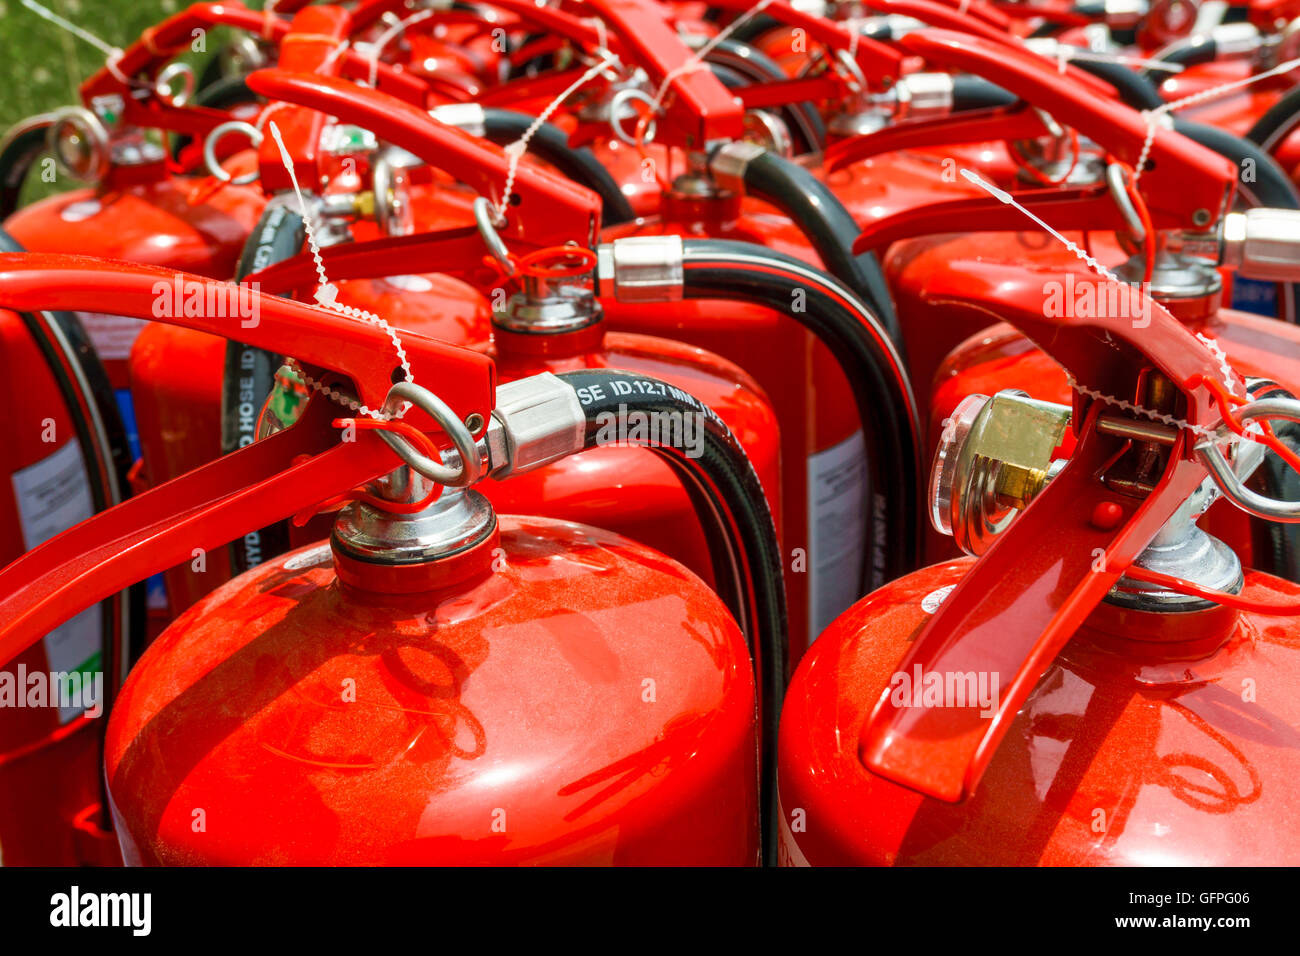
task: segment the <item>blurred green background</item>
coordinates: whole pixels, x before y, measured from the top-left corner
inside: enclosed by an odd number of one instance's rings
[[[104,55],[94,47],[50,23],[22,5],[21,0],[0,0],[0,87],[6,91],[0,99],[0,131],[22,118],[57,106],[77,103],[78,85],[103,65]],[[125,47],[137,39],[145,28],[188,5],[191,0],[42,0],[45,6],[114,46]],[[248,2],[249,7],[260,7],[260,3]]]

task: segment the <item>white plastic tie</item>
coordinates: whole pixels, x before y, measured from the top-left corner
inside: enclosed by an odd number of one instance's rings
[[[432,9],[426,9],[418,12],[399,21],[391,26],[380,35],[370,47],[368,54],[368,58],[370,62],[369,75],[369,84],[372,88],[376,85],[379,59],[387,45],[404,32],[409,27],[432,17],[436,11]]]
[[[110,44],[76,24],[68,20],[34,0],[21,0],[23,6],[47,21],[100,50],[105,56],[105,65],[114,78],[125,85],[140,88],[149,88],[149,84],[143,84],[132,80],[122,73],[118,65],[124,54],[122,49]]]
[[[283,163],[290,177],[304,225],[305,233],[319,282],[314,297],[319,306],[328,310],[375,325],[387,333],[397,354],[407,382],[414,381],[408,358],[399,335],[385,320],[373,313],[337,302],[338,287],[329,282],[315,234],[315,223],[300,188],[292,159],[284,143],[277,125],[272,121],[268,126],[280,152]],[[380,410],[373,410],[317,382],[305,373],[294,359],[288,363],[310,388],[353,410],[372,418],[381,419],[402,416],[405,406],[394,417]]]
[[[703,66],[705,57],[717,46],[744,24],[764,10],[774,0],[760,0],[753,7],[716,34],[697,51],[680,65],[667,73],[652,100],[652,106],[658,111],[672,83],[677,77],[696,71]]]
[[[1275,76],[1288,73],[1300,67],[1300,58],[1295,58],[1262,73],[1207,89],[1180,99],[1166,103],[1154,109],[1141,111],[1147,126],[1147,133],[1137,162],[1134,168],[1133,187],[1137,186],[1151,151],[1157,131],[1157,121],[1160,116],[1190,105],[1209,101],[1220,97],[1225,94]]]
[[[1051,226],[1020,203],[1009,193],[984,180],[976,173],[963,167],[960,172],[965,179],[987,192],[1003,203],[1013,206],[1063,244],[1067,249],[1099,275],[1114,282],[1123,284],[1119,278],[1078,245],[1068,239]]]
[[[617,61],[617,57],[606,50],[601,52],[599,60],[556,97],[529,125],[517,140],[503,147],[508,160],[507,175],[501,199],[493,206],[495,225],[499,228],[504,225],[509,202],[517,176],[519,164],[532,138],[563,103],[580,88],[602,73],[608,66]]]

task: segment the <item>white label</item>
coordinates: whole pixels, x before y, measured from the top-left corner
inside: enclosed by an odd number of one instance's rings
[[[865,539],[865,504],[866,464],[863,432],[859,431],[842,442],[810,456],[807,461],[809,533],[809,636],[812,641],[840,614],[858,599],[862,581]]]
[[[921,605],[922,609],[925,613],[933,615],[948,596],[954,589],[957,585],[954,584],[941,587],[927,594],[922,600]]]
[[[137,318],[89,312],[77,312],[77,316],[86,330],[93,345],[100,358],[106,360],[126,360],[136,339],[147,323]]]
[[[90,218],[97,214],[103,207],[98,199],[90,199],[71,203],[62,208],[60,215],[63,220],[69,222],[80,222]]]
[[[93,506],[85,466],[77,442],[68,442],[52,454],[28,467],[13,473],[12,480],[25,547],[29,550],[93,514]],[[102,606],[97,604],[51,631],[45,638],[44,643],[49,670],[69,672],[90,668],[100,671],[106,662],[96,660],[101,648]],[[62,707],[59,721],[66,723],[82,713],[82,707]]]

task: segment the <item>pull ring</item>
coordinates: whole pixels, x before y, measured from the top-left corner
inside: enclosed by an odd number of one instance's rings
[[[390,415],[396,414],[403,402],[409,402],[428,414],[451,439],[460,457],[459,467],[448,466],[422,453],[409,441],[399,434],[385,430],[378,431],[379,436],[409,467],[435,483],[449,487],[469,487],[481,477],[482,463],[475,440],[466,426],[448,405],[427,389],[410,382],[400,382],[391,387],[382,410]]]
[[[248,185],[257,180],[259,174],[255,171],[239,177],[234,177],[222,167],[217,159],[215,151],[217,142],[228,133],[239,132],[246,135],[254,147],[260,147],[264,136],[260,130],[248,123],[240,121],[228,121],[213,128],[204,140],[203,156],[205,165],[209,174],[223,182],[239,185]]]
[[[1227,438],[1231,430],[1224,424],[1214,435],[1195,445],[1195,453],[1199,461],[1205,466],[1224,495],[1249,514],[1263,519],[1285,523],[1300,523],[1300,501],[1282,501],[1259,494],[1246,486],[1218,445]],[[1239,423],[1277,419],[1300,423],[1300,401],[1292,398],[1269,397],[1242,404],[1230,412]]]

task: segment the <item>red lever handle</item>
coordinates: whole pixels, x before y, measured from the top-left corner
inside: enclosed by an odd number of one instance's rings
[[[293,74],[278,70],[260,70],[249,75],[248,85],[259,94],[310,108],[372,131],[378,137],[410,152],[494,200],[498,198],[507,178],[508,160],[503,149],[436,120],[422,110],[380,92],[358,86],[339,79],[312,74]],[[575,240],[591,245],[599,228],[600,200],[595,193],[545,169],[521,163],[518,168],[506,224],[502,234],[541,245],[558,244]]]
[[[253,289],[164,268],[69,255],[0,253],[0,307],[29,312],[54,309],[95,311],[111,301],[115,314],[173,324],[237,340],[274,353],[292,355],[308,365],[337,372],[351,379],[360,401],[374,409],[383,405],[397,362],[389,336],[376,326],[315,306],[262,293]],[[486,418],[496,403],[492,362],[477,352],[408,332],[401,336],[415,380],[437,382],[438,394],[463,418],[476,413]],[[208,310],[226,312],[225,316],[207,314]]]
[[[743,110],[720,80],[706,67],[677,72],[692,61],[695,55],[666,21],[662,7],[654,0],[585,0],[585,4],[607,23],[624,53],[647,73],[654,88],[667,81],[671,91],[663,101],[664,116],[660,118],[658,140],[691,149],[702,149],[706,143],[717,139],[736,140],[744,136]]]
[[[963,231],[992,232],[1007,231],[1014,232],[1036,227],[1016,207],[991,199],[977,197],[931,203],[871,221],[854,241],[854,254],[885,249],[893,242],[915,237]],[[1059,231],[1121,229],[1127,224],[1104,186],[1068,190],[1041,189],[1015,193],[1017,201]],[[1182,220],[1165,214],[1152,215],[1156,228],[1174,227]]]
[[[151,70],[191,45],[195,29],[227,26],[262,36],[278,44],[289,34],[291,27],[289,20],[248,9],[236,0],[220,3],[197,3],[144,31],[140,39],[125,49],[117,64],[119,73],[132,77]],[[103,67],[87,79],[79,89],[83,103],[89,106],[95,97],[116,94],[124,98],[123,123],[170,130],[191,135],[203,135],[214,126],[230,118],[224,112],[198,107],[171,107],[152,97],[138,100],[108,68]],[[422,106],[427,97],[427,86],[418,76],[396,71],[389,65],[380,63],[376,77],[380,90]],[[370,61],[349,48],[340,57],[339,72],[348,78],[369,79]]]
[[[333,410],[325,399],[313,398],[299,423],[93,516],[25,553],[0,572],[0,661],[8,662],[59,624],[123,588],[193,558],[193,548],[209,550],[393,470],[399,463],[384,443],[368,432],[358,432],[355,441],[340,443],[327,425]]]
[[[859,754],[868,770],[942,800],[960,801],[973,791],[1012,719],[1058,651],[1150,540],[1207,476],[1206,468],[1190,457],[1189,432],[1183,431],[1154,490],[1144,500],[1118,494],[1101,483],[1100,474],[1124,451],[1124,440],[1098,431],[1095,420],[1105,407],[1100,401],[1077,399],[1075,425],[1082,435],[1071,461],[970,571],[920,633],[898,668],[906,673],[988,673],[1001,692],[991,715],[974,707],[926,708],[894,703],[887,687],[860,732]],[[1047,319],[1043,313],[1043,282],[1052,272],[981,263],[956,263],[925,291],[928,301],[964,304],[1016,325],[1087,387],[1133,402],[1149,369],[1160,371],[1180,390],[1184,407],[1177,411],[1192,425],[1215,425],[1219,417],[1205,389],[1187,393],[1180,384],[1199,374],[1215,377],[1218,365],[1205,346],[1158,305],[1143,302],[1139,292],[1126,286],[1109,291],[1110,280],[1080,275],[1075,281],[1094,284],[1094,295],[1120,294],[1115,317]],[[1117,505],[1123,517],[1118,524],[1091,521],[1096,508],[1105,504]],[[1151,324],[1135,329],[1132,317],[1145,305],[1150,310]]]
[[[1136,166],[1149,131],[1143,115],[1118,102],[1097,99],[1063,82],[1049,64],[1029,51],[1015,50],[946,31],[922,31],[903,38],[902,44],[930,60],[982,75],[1094,140],[1127,164]],[[1158,227],[1203,230],[1228,211],[1236,184],[1236,169],[1230,160],[1164,127],[1156,127],[1149,155],[1152,168],[1140,181],[1140,189]],[[994,198],[931,205],[927,210],[909,210],[871,222],[855,244],[855,251],[882,247],[886,240],[965,229],[984,231],[1024,227],[1015,221],[1015,211]],[[1062,192],[1061,208],[1043,217],[1057,229],[1100,228],[1102,221],[1115,221],[1105,186]],[[976,134],[978,118],[968,123],[925,119],[901,125],[911,129],[895,138],[911,137],[911,142],[938,142],[946,124],[966,135]],[[996,118],[993,131],[1007,131],[1013,115],[1001,109],[983,112]],[[835,155],[840,165],[851,153],[847,146]],[[1042,201],[1031,191],[1031,201]]]
[[[994,107],[963,111],[949,116],[926,119],[904,120],[875,132],[857,135],[830,145],[824,152],[825,169],[830,173],[871,157],[901,150],[927,149],[949,145],[977,142],[993,142],[1034,138],[1045,135],[1047,131],[1040,116],[1028,104],[1022,103],[1009,107]]]
[[[398,463],[385,444],[366,431],[341,444],[328,423],[339,409],[316,395],[296,425],[99,514],[40,545],[0,571],[0,661],[10,660],[57,624],[125,586],[190,558],[194,547],[212,548],[392,470]],[[387,334],[377,327],[312,306],[172,270],[70,256],[5,254],[0,255],[0,307],[23,311],[97,308],[110,301],[116,313],[238,338],[254,346],[299,357],[315,377],[323,367],[349,376],[361,401],[377,410],[386,398],[396,360]],[[414,377],[437,383],[438,393],[462,418],[477,413],[485,422],[495,403],[494,369],[489,359],[479,353],[407,333],[402,340]],[[432,432],[429,417],[415,410],[406,419]]]
[[[485,252],[476,225],[443,229],[415,235],[386,237],[323,247],[320,252],[327,273],[332,281],[416,273],[429,270],[432,263],[440,273],[466,277],[472,284],[476,273],[487,270],[483,262]],[[245,281],[259,286],[265,293],[277,295],[299,289],[314,290],[318,282],[314,258],[308,251],[249,274]],[[529,244],[517,243],[515,249],[516,254],[529,248]]]

